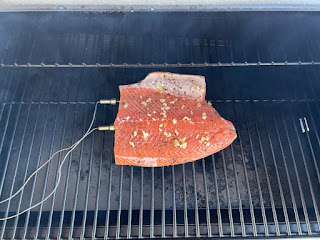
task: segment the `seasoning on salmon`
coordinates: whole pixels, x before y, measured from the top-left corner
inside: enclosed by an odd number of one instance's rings
[[[203,158],[221,150],[230,145],[236,137],[235,129],[232,123],[222,118],[212,106],[205,101],[206,87],[204,76],[188,75],[184,75],[162,72],[155,72],[149,74],[145,79],[135,84],[120,86],[120,101],[118,114],[114,124],[115,130],[115,144],[114,151],[116,165],[130,165],[146,167],[168,166],[171,165],[181,164]],[[151,114],[147,112],[153,112],[151,120]]]

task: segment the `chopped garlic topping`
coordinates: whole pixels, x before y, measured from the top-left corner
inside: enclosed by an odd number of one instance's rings
[[[206,145],[207,147],[211,145],[210,144],[208,141]]]
[[[179,139],[181,143],[185,142],[186,138],[186,137]]]
[[[174,146],[180,146],[180,144],[178,140],[174,140],[173,143]]]
[[[126,102],[124,105],[124,108],[127,108],[128,106],[128,104]]]
[[[160,102],[163,103],[167,100],[164,99],[160,99]]]
[[[196,105],[199,107],[203,106],[199,103]]]
[[[193,111],[189,112],[192,114],[190,115],[193,115]]]
[[[193,85],[190,89],[191,91],[195,90],[199,91],[203,91],[204,89],[204,87],[202,86],[197,85]]]
[[[181,120],[186,121],[190,121],[192,119],[186,116]]]
[[[142,95],[140,95],[141,100],[142,99]]]
[[[164,111],[161,113],[159,114],[163,116],[163,118],[164,118],[168,117],[166,115],[166,111]]]
[[[198,139],[199,135],[200,134],[197,134],[196,139]]]
[[[207,105],[212,106],[212,103],[210,102],[207,103],[209,104]]]
[[[165,107],[161,107],[161,110],[166,111],[164,110],[169,110],[171,108],[166,106]]]
[[[164,92],[163,91],[162,86],[163,88],[163,84],[161,82],[157,82],[156,85],[156,90],[160,93]]]
[[[133,137],[137,136],[137,131],[134,131],[133,133]]]
[[[174,119],[172,120],[173,124],[176,124],[178,122],[176,121],[178,120]]]
[[[206,113],[203,113],[202,116],[203,119],[206,119],[207,118]]]
[[[187,142],[184,142],[180,144],[180,148],[181,148],[185,149],[187,146]]]
[[[153,111],[153,113],[156,113],[156,111]]]
[[[163,127],[163,124],[160,124],[159,127]]]
[[[151,119],[154,121],[156,121],[156,119],[154,118]]]
[[[164,135],[167,137],[171,137],[171,133],[164,132]]]
[[[130,116],[127,116],[123,119],[128,120],[130,119]]]
[[[185,105],[182,105],[182,109],[184,109]]]
[[[148,98],[146,101],[147,103],[151,101],[151,98]]]
[[[159,131],[162,131],[161,127],[160,129],[159,127]]]
[[[197,102],[200,102],[202,100],[201,97],[197,99]]]
[[[148,105],[147,104],[145,101],[143,101],[140,103],[144,106]]]
[[[149,135],[150,134],[144,131],[142,131],[142,136],[145,140]]]
[[[150,117],[152,115],[149,113],[146,115]]]
[[[177,130],[175,130],[175,134],[178,135],[179,134]]]
[[[133,142],[129,142],[130,145],[134,148],[135,148],[135,144]]]

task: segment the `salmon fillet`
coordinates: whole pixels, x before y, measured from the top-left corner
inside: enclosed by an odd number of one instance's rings
[[[118,165],[130,165],[146,167],[157,167],[181,164],[197,160],[208,156],[225,148],[231,144],[237,136],[233,124],[221,117],[215,109],[210,104],[205,101],[205,93],[206,85],[204,76],[185,75],[162,72],[155,72],[149,74],[145,79],[135,84],[120,86],[120,101],[118,113],[114,124],[115,130],[115,144],[114,148],[115,162]]]

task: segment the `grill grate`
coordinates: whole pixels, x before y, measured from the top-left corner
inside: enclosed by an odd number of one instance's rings
[[[319,74],[319,30],[315,27],[319,17],[317,12],[237,13],[46,13],[34,13],[1,13],[0,18],[4,27],[0,28],[0,146],[0,200],[5,199],[19,188],[28,176],[55,151],[70,145],[82,136],[89,123],[95,102],[100,99],[119,97],[118,86],[142,80],[149,72],[163,70],[174,72],[205,75],[207,82],[207,96],[221,115],[233,122],[237,129],[238,137],[233,144],[224,150],[205,159],[183,165],[161,168],[142,168],[114,165],[112,133],[94,132],[73,151],[63,169],[61,184],[54,196],[38,207],[17,218],[0,223],[0,239],[7,238],[101,238],[228,237],[319,236],[320,226],[319,216],[320,182],[319,164],[320,148]],[[65,155],[60,153],[50,165],[38,173],[24,191],[9,202],[0,206],[0,217],[13,214],[39,201],[54,188],[58,164]],[[96,125],[104,125],[113,123],[117,109],[113,106],[99,106]]]
[[[215,93],[209,90],[221,82],[212,81],[216,73],[226,77],[230,69],[208,69],[188,68],[189,73],[206,75],[208,83],[208,98],[213,100],[214,105],[221,115],[235,123],[239,136],[230,147],[208,158],[180,166],[161,168],[142,168],[114,165],[112,146],[113,134],[97,132],[90,136],[74,151],[63,169],[61,186],[53,197],[42,205],[16,219],[2,222],[0,235],[5,238],[77,238],[81,237],[116,238],[218,236],[222,237],[251,236],[274,236],[317,235],[319,231],[319,184],[318,157],[320,153],[319,128],[316,123],[320,120],[319,103],[316,99],[318,86],[316,79],[319,69],[314,67],[306,74],[301,67],[290,67],[297,79],[307,79],[299,90],[301,95],[293,94],[297,100],[271,101],[277,97],[277,92],[265,89],[267,99],[259,100],[255,99],[236,101],[214,99]],[[44,162],[52,152],[69,145],[81,136],[88,125],[94,107],[93,100],[117,95],[116,88],[118,84],[134,82],[151,69],[145,69],[141,72],[135,69],[67,69],[8,69],[0,70],[6,87],[1,88],[0,130],[1,150],[0,160],[2,164],[0,184],[2,200],[14,192],[38,165]],[[10,215],[38,201],[53,188],[58,162],[62,159],[63,153],[50,166],[39,173],[36,179],[19,195],[9,203],[0,206],[1,216]],[[97,125],[108,124],[115,118],[116,108],[111,106],[99,107]],[[288,68],[271,70],[267,67],[261,67],[256,78],[269,74],[275,83],[283,77],[279,72]],[[297,91],[296,87],[291,89],[287,87],[294,80],[289,73],[278,91]],[[303,117],[307,118],[309,130],[303,133],[298,120]],[[236,97],[243,83],[239,80],[229,93]],[[242,74],[247,74],[256,69],[250,67]],[[241,79],[241,71],[236,71],[237,76]],[[269,88],[275,90],[274,85],[270,83]]]

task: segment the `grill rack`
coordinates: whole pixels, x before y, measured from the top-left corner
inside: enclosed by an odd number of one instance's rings
[[[0,161],[5,167],[0,170],[0,184],[1,200],[10,194],[11,187],[16,188],[35,168],[38,161],[42,162],[54,151],[70,144],[79,137],[87,126],[95,101],[102,98],[119,97],[117,85],[131,83],[142,78],[149,72],[164,68],[168,71],[205,75],[208,82],[207,98],[211,99],[218,112],[235,123],[239,137],[230,147],[210,158],[181,166],[153,169],[115,166],[112,157],[112,133],[94,133],[74,152],[67,163],[62,185],[68,185],[68,191],[61,187],[55,196],[55,202],[49,201],[18,219],[1,223],[0,238],[83,238],[200,237],[226,237],[319,236],[319,183],[318,157],[320,153],[317,123],[319,119],[319,84],[316,80],[319,72],[316,44],[303,44],[298,54],[279,62],[273,57],[262,62],[258,52],[250,50],[251,58],[233,62],[224,52],[218,57],[225,57],[226,61],[205,62],[200,56],[216,56],[201,54],[200,47],[188,57],[188,62],[179,64],[173,54],[165,55],[166,61],[147,61],[142,54],[138,54],[125,64],[121,63],[121,51],[110,57],[110,61],[95,61],[94,53],[105,54],[105,48],[94,51],[88,41],[91,37],[94,42],[104,34],[120,39],[117,34],[121,29],[131,35],[130,29],[122,25],[108,29],[97,27],[95,35],[82,33],[83,45],[56,44],[63,49],[70,48],[74,58],[58,58],[49,53],[60,52],[59,48],[47,48],[35,47],[37,42],[41,44],[52,43],[55,36],[60,36],[63,41],[74,41],[79,35],[72,32],[69,38],[58,32],[55,25],[61,24],[69,13],[49,13],[46,22],[43,13],[32,13],[31,21],[19,25],[23,33],[30,32],[23,44],[19,45],[22,35],[7,34],[8,38],[1,46],[14,46],[2,48],[0,75],[4,81],[0,81]],[[49,168],[40,173],[36,182],[24,191],[23,197],[0,207],[0,215],[13,212],[29,203],[32,198],[40,200],[44,188],[52,189],[58,162],[62,159],[61,155]],[[222,19],[226,22],[215,33],[219,38],[214,40],[225,46],[234,46],[228,37],[237,28],[229,23],[246,22],[241,15],[220,13],[195,15],[193,20],[208,21],[214,27]],[[257,38],[262,39],[273,32],[264,24],[278,21],[273,13],[252,13],[257,19],[257,25],[268,31]],[[97,125],[112,123],[117,109],[107,106],[99,110]],[[317,38],[318,30],[312,28],[312,21],[303,22],[306,32],[311,31],[312,36],[300,34],[301,27],[291,27],[291,31],[302,37],[304,43]],[[90,17],[82,21],[83,14],[72,13],[77,23],[66,27],[67,32],[73,27],[90,22],[82,28],[87,30],[98,21],[92,20],[98,14],[89,13]],[[248,83],[245,79],[249,75],[259,78],[262,87],[253,86],[245,92],[238,91]],[[299,26],[295,14],[282,13],[282,20],[290,22],[291,26]],[[189,38],[201,43],[198,39],[211,39],[210,32],[207,37],[202,30]],[[299,119],[306,117],[310,132],[301,130]],[[122,49],[116,40],[106,49]],[[54,30],[43,38],[43,27]],[[309,13],[307,20],[317,19],[317,13]],[[173,16],[163,14],[164,18],[171,20]],[[23,61],[30,56],[35,56],[32,61]],[[263,49],[265,43],[261,42],[257,49]],[[158,36],[158,40],[165,39],[165,34]],[[136,22],[151,16],[147,14]],[[187,16],[181,13],[180,21]],[[248,68],[231,68],[240,65]],[[241,169],[235,173],[234,166]],[[23,21],[27,14],[21,14]],[[229,30],[223,33],[225,25]],[[15,19],[14,24],[22,23]],[[7,27],[14,25],[10,21]],[[259,65],[259,74],[255,71]],[[150,22],[157,23],[157,18]],[[133,20],[129,18],[122,22]],[[28,166],[29,171],[23,170]]]
[[[102,147],[111,148],[112,134],[97,133],[87,139],[87,143],[81,144],[82,153],[76,152],[77,160],[89,170],[87,177],[81,178],[84,172],[73,165],[74,161],[68,161],[69,179],[79,179],[68,183],[81,189],[70,199],[79,201],[69,211],[68,201],[61,200],[61,196],[70,198],[71,194],[62,187],[56,196],[60,198],[55,200],[55,204],[49,203],[25,216],[21,216],[18,221],[7,221],[4,229],[2,224],[1,235],[7,238],[44,238],[94,236],[101,238],[107,236],[111,238],[130,237],[163,237],[218,236],[222,237],[253,236],[313,235],[319,233],[318,196],[316,179],[320,172],[309,164],[317,164],[316,157],[319,152],[319,145],[314,142],[318,137],[318,129],[315,123],[319,117],[319,102],[306,98],[295,101],[214,101],[214,105],[221,114],[235,123],[239,136],[237,142],[241,139],[242,147],[251,163],[241,162],[247,166],[245,176],[237,175],[239,188],[244,190],[249,183],[251,195],[245,196],[238,189],[232,168],[236,162],[242,161],[236,153],[241,153],[240,142],[234,144],[220,154],[215,154],[216,161],[209,159],[174,167],[154,169],[115,166],[110,154],[107,159],[101,158]],[[16,151],[12,145],[20,135],[23,139],[29,135],[24,132],[33,121],[34,127],[29,130],[35,142],[35,135],[39,130],[39,139],[43,139],[43,125],[36,130],[34,121],[42,119],[38,114],[50,114],[43,120],[52,118],[51,123],[55,130],[47,128],[48,136],[55,136],[48,140],[47,147],[41,151],[41,155],[49,156],[49,152],[67,145],[63,136],[68,136],[68,142],[75,138],[75,134],[81,135],[89,121],[89,114],[93,109],[93,104],[88,101],[76,104],[42,101],[36,87],[32,94],[29,90],[51,75],[51,91],[58,92],[73,81],[77,87],[86,81],[92,83],[89,76],[97,74],[97,71],[73,70],[74,77],[69,82],[61,81],[54,83],[57,79],[53,72],[55,68],[45,73],[46,77],[33,82],[33,69],[7,69],[8,84],[15,84],[14,78],[18,82],[7,95],[1,91],[1,129],[11,129],[1,135],[2,145],[7,142],[9,151],[1,155],[2,161],[11,163],[5,168],[12,166],[8,171],[12,173],[17,169],[12,162]],[[282,144],[289,143],[288,147],[282,149],[288,154],[287,159],[293,154],[297,161],[299,155],[304,156],[309,171],[310,181],[303,175],[292,179],[293,166],[287,163],[292,184],[300,182],[301,189],[297,192],[292,186],[286,188],[293,192],[296,203],[291,207],[291,200],[286,199],[288,192],[279,199],[279,195],[272,195],[279,200],[271,200],[269,187],[274,191],[284,191],[286,184],[280,185],[273,179],[267,180],[263,171],[263,154],[253,140],[248,144],[248,135],[257,140],[262,138],[261,134],[270,134],[262,144],[266,155],[267,166],[274,165],[268,156],[272,156],[267,149],[271,142],[274,148],[278,145],[274,143],[279,136]],[[7,196],[12,185],[11,174],[1,180],[2,196]],[[265,115],[267,110],[272,112],[277,125],[261,127],[265,123],[260,114]],[[46,177],[48,189],[52,187],[57,161],[54,161]],[[309,122],[310,132],[302,133],[299,123],[300,116],[305,116]],[[115,118],[115,108],[105,107],[99,114],[98,125],[106,122],[104,112],[112,112]],[[110,78],[131,76],[130,71],[124,70],[114,71],[109,71]],[[16,209],[25,202],[11,201],[9,210]],[[108,82],[102,90],[111,98],[113,87],[107,87]],[[63,95],[81,95],[80,87],[75,93],[65,92],[57,99],[63,99]],[[287,136],[281,134],[276,131],[284,131],[283,125],[291,129]],[[24,144],[17,143],[16,149],[24,149],[29,144],[25,139]],[[253,163],[254,159],[261,164],[262,170],[257,172]],[[75,119],[83,115],[87,122],[79,125]],[[19,104],[23,98],[38,99],[38,103],[30,101]],[[283,161],[281,152],[274,150],[278,161]],[[227,191],[222,195],[225,180],[229,183]],[[246,117],[238,119],[242,112],[237,107],[243,108]],[[287,151],[296,144],[301,145],[303,151],[293,148]],[[100,76],[95,85],[103,84],[103,76]],[[252,181],[255,175],[261,178],[259,187],[257,181]],[[311,86],[318,83],[309,76]],[[78,109],[79,114],[73,117],[72,110]],[[293,116],[287,117],[283,112],[292,112]],[[109,175],[102,180],[103,173],[114,173]],[[21,182],[20,175],[16,175],[16,182]],[[22,87],[27,95],[18,93]],[[19,154],[19,159],[22,168],[23,157]],[[252,110],[257,113],[255,117],[249,114]],[[264,179],[270,186],[261,185]],[[314,196],[310,197],[311,192],[306,186],[313,190]],[[252,150],[255,154],[255,158],[249,156]],[[58,122],[63,126],[59,133]],[[71,174],[73,169],[77,172],[76,176]],[[126,220],[132,218],[131,226]],[[187,174],[191,174],[192,179],[186,178]],[[45,99],[48,95],[41,90]],[[33,192],[34,198],[38,198],[37,193]],[[180,187],[177,181],[185,183]],[[94,199],[93,206],[88,199]],[[303,167],[300,160],[299,171]],[[250,216],[255,216],[253,224]],[[18,100],[13,104],[7,101]],[[242,205],[239,205],[239,193]],[[305,204],[301,204],[303,195]],[[139,190],[143,188],[144,196]],[[133,74],[132,81],[137,78]],[[41,182],[41,176],[36,182]],[[260,199],[257,203],[252,200]],[[260,106],[266,110],[259,110]],[[237,119],[232,118],[235,113]],[[34,120],[30,116],[36,116]],[[89,157],[85,157],[85,151]]]

